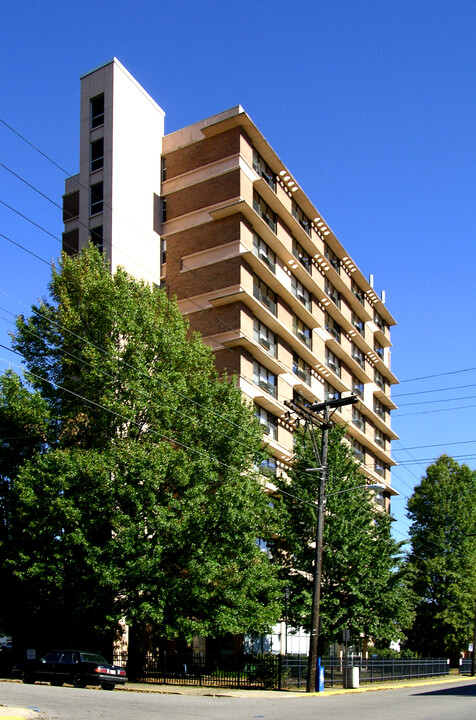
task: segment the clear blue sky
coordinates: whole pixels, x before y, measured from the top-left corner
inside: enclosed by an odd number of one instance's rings
[[[374,274],[376,291],[386,290],[387,305],[399,324],[393,331],[392,369],[401,380],[476,368],[476,341],[471,314],[475,307],[475,75],[476,2],[469,0],[310,0],[291,3],[278,0],[125,2],[121,0],[53,2],[3,0],[0,33],[0,117],[72,174],[78,171],[79,76],[116,55],[166,112],[166,133],[237,104],[241,103],[365,274]],[[400,409],[394,413],[393,426],[401,439],[393,445],[397,460],[425,459],[423,463],[396,468],[392,484],[403,494],[393,502],[397,537],[406,535],[405,499],[431,459],[444,452],[465,457],[476,468],[476,370],[403,383],[393,391]],[[0,342],[8,345],[11,315],[24,311],[46,291],[49,267],[0,237]],[[60,205],[65,176],[0,123],[0,161]],[[62,227],[60,210],[0,167],[0,198],[60,239]],[[0,203],[0,232],[46,259],[58,257],[61,244]],[[18,360],[0,347],[0,358]]]

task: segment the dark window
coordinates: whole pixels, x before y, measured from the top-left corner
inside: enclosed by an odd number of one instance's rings
[[[309,256],[306,252],[303,247],[298,241],[293,238],[293,246],[292,250],[293,254],[299,261],[307,271],[307,272],[311,273],[311,261]]]
[[[276,398],[277,394],[277,376],[255,360],[253,364],[253,382],[271,395]]]
[[[99,182],[91,185],[90,190],[90,214],[91,216],[99,213],[103,211],[103,182]]]
[[[336,342],[341,343],[341,326],[331,317],[329,313],[325,312],[325,328],[333,337]]]
[[[167,158],[163,157],[161,159],[161,180],[163,183],[166,179],[166,159]]]
[[[351,345],[351,355],[355,362],[357,362],[359,366],[363,369],[365,369],[365,356],[364,352],[353,343]]]
[[[100,225],[90,229],[90,240],[102,253],[103,249],[103,227],[104,226]]]
[[[351,286],[351,290],[354,295],[361,305],[364,305],[364,294],[363,292],[357,284],[353,281],[352,280]]]
[[[291,277],[291,289],[292,293],[304,306],[308,311],[311,311],[311,294],[293,274]]]
[[[353,451],[354,457],[364,464],[365,461],[365,449],[363,445],[356,440],[354,438],[353,443]]]
[[[374,369],[374,380],[377,385],[383,392],[387,392],[387,383],[383,375],[376,369]]]
[[[325,400],[334,399],[341,399],[341,392],[338,391],[334,388],[326,381],[325,382],[324,386],[325,392]],[[337,409],[340,411],[340,408]]]
[[[162,265],[166,263],[166,240],[163,238],[161,238],[160,246],[161,258],[161,263]]]
[[[264,240],[263,240],[255,233],[253,233],[253,254],[263,261],[274,274],[276,265],[276,255],[267,244]]]
[[[269,227],[275,232],[276,230],[276,215],[267,204],[259,195],[255,190],[253,193],[253,208]]]
[[[265,434],[272,439],[277,439],[277,429],[278,425],[276,416],[273,415],[259,405],[255,405],[255,416],[258,420],[262,426]]]
[[[310,386],[311,384],[311,368],[302,358],[295,354],[293,354],[293,372],[305,383]]]
[[[388,470],[388,466],[382,461],[376,457],[375,462],[375,472],[383,478],[385,478],[386,472]]]
[[[258,318],[254,318],[253,336],[255,341],[267,350],[272,356],[276,357],[277,344],[276,340],[276,336],[267,326],[260,322]]]
[[[341,364],[339,358],[328,348],[326,348],[326,364],[339,378],[341,374]]]
[[[295,315],[293,315],[293,331],[294,335],[300,339],[307,347],[312,348],[312,340],[311,329],[301,320]]]
[[[376,428],[375,429],[375,441],[378,445],[384,449],[386,449],[388,440],[386,435],[380,430]]]
[[[363,414],[353,406],[352,411],[352,420],[353,424],[364,432],[365,432],[365,418]]]
[[[104,164],[104,138],[101,138],[90,143],[90,171],[93,172],[102,168]]]
[[[340,309],[340,294],[331,282],[326,278],[325,281],[325,287],[324,287],[326,295],[329,297],[336,307]]]
[[[352,312],[351,318],[351,322],[353,326],[362,336],[363,338],[365,335],[365,325],[363,320],[354,312]]]
[[[293,199],[292,204],[292,213],[293,217],[294,217],[309,236],[311,235],[311,222],[309,219]]]
[[[63,222],[66,222],[71,219],[78,217],[79,213],[79,190],[63,196]]]
[[[353,393],[359,396],[359,397],[363,399],[364,395],[364,384],[354,377],[353,380],[353,386],[352,384]]]
[[[331,250],[327,244],[324,244],[324,256],[329,262],[337,273],[340,274],[340,261],[336,254]]]
[[[77,254],[79,251],[79,229],[75,229],[70,231],[63,233],[62,238],[62,249],[66,254],[71,256]]]
[[[253,294],[256,299],[268,308],[270,312],[274,315],[277,313],[276,296],[274,292],[258,277],[255,274],[253,281]]]
[[[162,198],[162,223],[165,223],[167,220],[167,207],[166,198]]]
[[[375,352],[379,357],[382,361],[384,358],[384,350],[383,348],[378,341],[374,339],[374,348]]]
[[[104,124],[104,93],[91,99],[90,103],[91,113],[91,130]]]
[[[385,407],[378,399],[374,397],[374,411],[385,423],[386,421],[386,415],[387,411]]]
[[[253,150],[253,167],[257,174],[264,178],[270,187],[275,191],[276,189],[276,176],[256,150]]]
[[[374,310],[374,321],[380,331],[384,333],[387,328],[388,330],[388,326],[387,324],[376,310]]]

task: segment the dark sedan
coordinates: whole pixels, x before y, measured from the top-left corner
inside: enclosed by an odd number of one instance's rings
[[[123,668],[111,665],[98,653],[74,650],[53,650],[38,661],[23,662],[18,668],[21,672],[21,676],[24,683],[33,683],[37,681],[45,681],[59,687],[65,683],[70,683],[79,688],[83,688],[89,685],[99,685],[105,690],[113,690],[116,684],[124,684],[127,680],[126,674]]]

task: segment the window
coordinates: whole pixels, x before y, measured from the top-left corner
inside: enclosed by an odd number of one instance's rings
[[[373,403],[374,407],[374,411],[385,423],[386,421],[386,417],[387,411],[385,407],[378,399],[374,397],[374,401]]]
[[[387,324],[376,310],[374,310],[374,321],[380,331],[384,333],[387,328],[388,330],[388,326]]]
[[[363,463],[365,462],[365,449],[363,445],[356,440],[354,438],[353,443],[353,451],[354,457],[358,460]]]
[[[309,365],[300,357],[296,354],[293,354],[293,372],[305,383],[310,386],[311,384],[311,369]]]
[[[364,294],[363,292],[357,284],[353,281],[352,280],[351,287],[351,291],[356,298],[363,307],[364,304]]]
[[[376,369],[374,369],[374,380],[376,384],[383,392],[387,392],[387,383],[383,375]]]
[[[101,138],[90,143],[90,173],[95,171],[103,168],[104,162],[104,138]]]
[[[162,223],[165,223],[167,220],[167,202],[165,197],[163,198],[162,199]]]
[[[354,406],[352,408],[352,421],[354,425],[364,432],[365,432],[365,418],[363,414]]]
[[[326,364],[339,378],[341,374],[341,364],[339,358],[326,347]]]
[[[365,369],[365,356],[364,352],[353,343],[351,345],[351,355],[354,361],[363,369]]]
[[[256,150],[253,150],[253,168],[259,176],[263,178],[274,191],[276,190],[276,176]]]
[[[384,358],[384,349],[376,339],[374,339],[374,350],[381,360],[385,359]]]
[[[99,213],[103,211],[103,182],[99,182],[91,185],[90,190],[90,214],[91,216]]]
[[[293,315],[293,331],[294,335],[304,343],[307,347],[312,348],[312,340],[311,329],[302,321],[295,315]]]
[[[325,285],[324,289],[326,294],[336,306],[336,307],[340,309],[340,294],[331,282],[326,278],[325,281]]]
[[[261,473],[268,477],[275,478],[277,473],[277,463],[275,457],[271,457],[264,460],[260,462],[260,469]],[[265,541],[260,541],[263,542]]]
[[[272,439],[277,439],[277,418],[266,410],[260,406],[255,404],[255,416],[258,420],[262,426],[265,434]]]
[[[382,431],[376,428],[375,429],[375,441],[381,448],[385,450],[387,447],[387,441],[388,443],[387,437]]]
[[[294,217],[309,236],[311,235],[311,222],[294,200],[292,202],[292,213],[293,217]]]
[[[311,261],[308,254],[303,247],[298,241],[293,238],[293,243],[292,250],[294,257],[296,257],[302,265],[307,271],[309,273],[311,273]]]
[[[160,246],[161,259],[161,263],[163,266],[166,262],[166,239],[161,237]]]
[[[385,478],[388,467],[384,462],[377,458],[375,458],[375,472],[383,478]]]
[[[267,244],[264,240],[263,240],[255,233],[253,233],[253,254],[263,261],[273,273],[275,273],[276,263],[276,255]]]
[[[341,328],[339,324],[333,319],[327,311],[325,314],[325,327],[326,331],[330,333],[336,342],[341,343]]]
[[[276,294],[255,274],[253,281],[253,294],[256,299],[268,308],[273,315],[277,314]]]
[[[304,306],[307,310],[311,311],[311,294],[293,274],[291,277],[291,287],[292,293]]]
[[[104,93],[95,97],[90,100],[91,124],[91,130],[104,124]]]
[[[352,389],[354,394],[358,395],[362,400],[364,396],[364,384],[357,379],[357,378],[353,377]]]
[[[365,325],[363,320],[354,312],[352,312],[351,319],[352,326],[353,326],[355,330],[360,333],[363,338],[365,335]]]
[[[257,213],[271,229],[275,232],[276,230],[276,215],[266,203],[259,195],[255,190],[253,193],[253,208]]]
[[[341,392],[338,391],[334,388],[327,381],[326,380],[324,384],[325,396],[325,400],[341,399]],[[341,408],[338,408],[338,411],[341,411]]]
[[[71,219],[79,216],[79,191],[75,191],[63,196],[63,222],[66,222]]]
[[[64,252],[68,255],[73,256],[79,252],[79,229],[77,228],[70,231],[63,233],[62,238],[62,248]]]
[[[161,181],[163,182],[167,179],[166,176],[166,157],[161,156]]]
[[[90,240],[102,253],[103,249],[103,227],[104,226],[100,225],[90,229]]]
[[[324,244],[324,255],[336,272],[340,275],[340,261],[336,254],[333,252],[327,244]]]
[[[276,357],[277,346],[276,339],[276,335],[265,325],[256,318],[254,318],[253,327],[253,332],[254,340],[268,351],[272,356]]]
[[[277,394],[277,376],[255,360],[253,364],[253,382],[268,393],[276,398]]]

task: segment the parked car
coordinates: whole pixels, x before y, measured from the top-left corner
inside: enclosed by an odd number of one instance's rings
[[[0,677],[10,677],[11,672],[13,667],[13,650],[11,644],[4,644],[0,646]]]
[[[108,664],[102,655],[92,652],[73,650],[53,650],[38,661],[26,661],[16,666],[20,673],[24,683],[33,683],[37,681],[46,681],[56,686],[61,686],[65,683],[70,683],[79,688],[83,688],[89,685],[99,685],[105,690],[113,690],[116,684],[123,684],[127,682],[126,672],[123,668]]]

